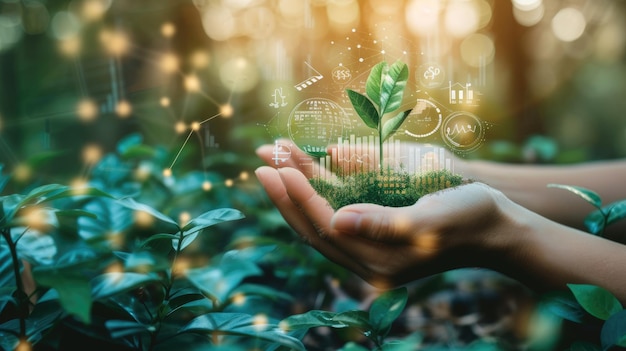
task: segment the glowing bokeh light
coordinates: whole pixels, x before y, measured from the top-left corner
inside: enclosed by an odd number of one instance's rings
[[[179,214],[179,224],[182,228],[183,227],[191,220],[191,214],[188,212],[184,211]]]
[[[170,168],[165,168],[162,173],[164,178],[170,178],[172,175],[172,169]]]
[[[124,100],[120,101],[119,101],[115,107],[115,111],[118,116],[124,118],[130,116],[132,112],[132,106],[128,101]]]
[[[102,158],[103,152],[100,146],[93,144],[89,144],[91,145],[87,145],[83,148],[82,155],[82,159],[85,164],[89,164],[90,165],[95,164]]]
[[[76,108],[76,113],[80,120],[87,121],[92,121],[97,117],[98,113],[98,107],[94,100],[86,98],[79,101],[79,102]]]
[[[202,22],[204,30],[208,37],[217,41],[223,41],[229,39],[235,35],[237,30],[237,23],[231,11],[227,7],[216,5],[210,5],[203,9],[204,12],[202,18]]]
[[[199,92],[201,89],[201,83],[199,79],[196,75],[189,75],[184,78],[184,85],[185,89],[189,92]]]
[[[545,8],[543,3],[539,2],[539,6],[527,10],[525,9],[521,9],[516,6],[513,10],[513,15],[516,21],[521,25],[529,27],[533,26],[541,22],[544,17],[545,13]]]
[[[185,123],[181,121],[180,121],[175,124],[175,131],[179,134],[180,134],[184,133],[187,129],[187,127]]]
[[[33,350],[32,345],[28,340],[21,339],[17,345],[15,346],[14,351],[29,351]]]
[[[267,326],[269,322],[269,320],[267,316],[263,314],[258,314],[253,317],[253,325],[255,329],[255,330],[260,331],[264,330]]]
[[[233,107],[231,104],[224,104],[220,106],[220,115],[225,118],[229,118],[233,116],[234,112],[234,108]]]
[[[243,32],[249,37],[257,39],[263,39],[271,37],[276,27],[276,20],[273,12],[266,7],[256,6],[245,10],[241,16],[240,21]]]
[[[226,179],[224,183],[226,187],[232,187],[234,185],[234,181],[231,179]]]
[[[79,19],[75,15],[70,12],[66,11],[58,11],[53,17],[51,23],[51,27],[52,33],[54,37],[61,40],[70,38],[74,37],[78,35],[81,29],[81,24]]]
[[[170,98],[165,96],[160,98],[159,102],[162,107],[169,107],[171,103]]]
[[[202,51],[195,51],[190,57],[190,62],[193,67],[197,69],[201,69],[206,67],[209,65],[210,61],[210,57],[206,52]]]
[[[105,49],[109,54],[117,56],[121,55],[127,52],[130,47],[129,39],[126,34],[120,31],[102,30],[100,33],[100,40]]]
[[[176,32],[176,28],[174,24],[170,22],[165,22],[161,27],[161,33],[164,37],[169,38],[173,37],[174,36]]]
[[[191,129],[196,132],[200,130],[201,126],[202,125],[198,122],[193,122],[191,125]]]
[[[59,41],[59,49],[61,53],[69,57],[75,57],[80,53],[81,49],[81,42],[78,36],[67,38]]]
[[[538,8],[538,7],[543,6],[543,0],[512,0],[513,7],[516,9],[523,11],[531,11]]]
[[[436,32],[439,25],[439,16],[442,9],[440,1],[436,0],[413,0],[406,6],[405,18],[408,30],[416,35],[424,36]]]
[[[552,18],[551,27],[554,34],[559,40],[566,42],[571,42],[581,37],[585,30],[586,26],[586,20],[582,12],[575,8],[567,7],[562,9]]]
[[[32,175],[32,170],[30,166],[24,163],[19,163],[14,167],[13,172],[13,178],[14,178],[18,181],[22,182],[26,181],[30,179]]]
[[[154,217],[150,214],[148,212],[137,210],[138,211],[134,211],[133,215],[135,223],[140,226],[143,227],[148,227],[152,225],[155,221]]]
[[[451,35],[455,37],[464,37],[474,32],[478,29],[479,21],[479,17],[478,10],[474,2],[460,2],[456,1],[449,4],[446,9],[444,20],[446,30]]]
[[[203,190],[208,192],[209,191],[212,189],[212,184],[211,182],[207,180],[202,183],[202,188]]]
[[[172,53],[167,53],[163,54],[160,60],[159,65],[162,71],[166,73],[173,73],[177,71],[179,67],[179,61],[177,57]]]
[[[326,10],[330,25],[338,30],[342,30],[347,28],[351,28],[359,24],[360,16],[360,11],[359,4],[353,0],[329,0],[327,4]]]
[[[81,10],[82,18],[88,21],[95,21],[101,19],[108,10],[111,5],[112,0],[86,0],[82,2],[82,6]]]
[[[461,57],[466,64],[473,67],[479,67],[490,64],[493,60],[495,56],[495,45],[492,39],[485,34],[475,33],[464,39],[460,46]]]
[[[249,178],[249,173],[245,171],[242,171],[239,176],[239,178],[243,181],[247,181]]]

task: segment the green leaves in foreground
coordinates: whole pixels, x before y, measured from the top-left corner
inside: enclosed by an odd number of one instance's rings
[[[621,346],[626,346],[626,312],[621,304],[613,294],[603,288],[597,286],[584,284],[568,284],[568,286],[581,306],[590,314],[597,318],[604,320],[605,322],[602,327],[600,338],[601,342],[602,350],[607,350],[616,345]]]
[[[334,328],[346,328],[351,327],[361,330],[363,334],[372,340],[378,345],[382,344],[383,340],[389,332],[393,321],[397,319],[403,311],[408,298],[407,288],[402,288],[388,291],[380,295],[371,305],[369,311],[352,310],[343,312],[334,312],[314,310],[301,314],[291,316],[283,320],[280,324],[283,329],[290,331],[324,326]]]

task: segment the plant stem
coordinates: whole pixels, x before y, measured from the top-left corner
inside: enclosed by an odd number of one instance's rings
[[[379,145],[379,165],[380,173],[382,176],[383,172],[383,147],[382,128],[382,116],[380,116],[378,124]]]
[[[22,279],[19,267],[19,259],[17,253],[16,243],[12,241],[10,230],[9,228],[2,228],[2,235],[8,245],[11,255],[12,260],[16,286],[17,303],[20,331],[20,339],[24,339],[26,336],[26,329],[25,320],[28,315],[28,307],[27,300],[28,298],[24,290]]]

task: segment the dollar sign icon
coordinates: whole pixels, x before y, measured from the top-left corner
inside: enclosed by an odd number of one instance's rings
[[[351,72],[348,68],[341,66],[337,66],[332,72],[332,78],[336,83],[345,82],[351,79]]]
[[[439,87],[444,82],[445,76],[443,69],[436,63],[426,63],[422,64],[416,72],[416,77],[420,83],[424,88],[430,89]]]

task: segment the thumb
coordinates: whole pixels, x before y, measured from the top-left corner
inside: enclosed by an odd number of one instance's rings
[[[405,243],[409,241],[415,231],[417,223],[413,223],[414,216],[409,215],[413,212],[413,206],[405,207],[387,207],[371,204],[356,204],[343,207],[336,211],[331,219],[330,228],[330,235],[356,235],[369,240],[387,243]]]

